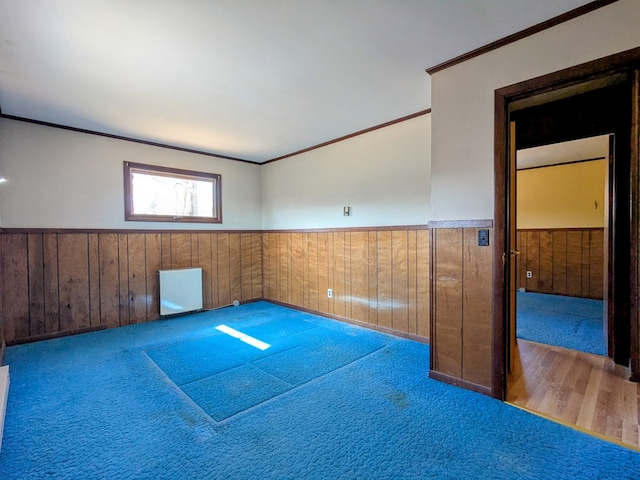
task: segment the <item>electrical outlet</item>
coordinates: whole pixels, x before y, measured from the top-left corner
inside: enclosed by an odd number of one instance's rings
[[[327,292],[327,294],[328,298],[332,298],[333,294],[333,293],[332,289],[328,289]]]
[[[526,277],[528,278],[532,278],[532,271],[526,271]]]

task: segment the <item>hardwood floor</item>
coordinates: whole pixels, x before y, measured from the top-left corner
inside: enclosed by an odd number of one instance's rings
[[[606,357],[525,341],[519,339],[513,371],[508,377],[507,388],[507,402],[570,426],[636,450],[640,450],[640,384],[628,381],[627,368],[615,365],[612,360]]]

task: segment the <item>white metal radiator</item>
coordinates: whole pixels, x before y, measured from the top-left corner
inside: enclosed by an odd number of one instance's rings
[[[160,316],[172,315],[200,310],[203,308],[202,280],[202,268],[185,268],[183,269],[159,270],[160,310]]]

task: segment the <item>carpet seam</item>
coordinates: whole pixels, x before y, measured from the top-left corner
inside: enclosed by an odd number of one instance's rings
[[[248,408],[219,421],[213,420],[218,424],[226,423],[234,419],[261,406],[275,401],[281,397],[288,395],[305,387],[314,384],[332,374],[345,369],[350,366],[360,362],[364,359],[380,351],[390,345],[385,345],[364,356],[358,358],[351,362],[320,376],[314,378],[309,381],[293,387],[280,394],[256,404]],[[281,381],[285,381],[276,377]]]
[[[144,355],[171,385],[174,390],[178,390],[181,396],[185,397],[213,422],[217,425],[230,421],[236,417],[240,416],[270,402],[274,401],[283,396],[294,392],[304,387],[315,383],[336,372],[338,372],[352,365],[356,364],[388,347],[399,340],[392,338],[390,343],[384,345],[348,363],[299,385],[295,385],[268,372],[249,362],[245,362],[239,365],[193,381],[183,385],[179,385],[168,376],[165,372],[148,354],[146,350],[140,350]],[[190,396],[181,387],[237,368],[238,368],[248,365],[261,371],[269,375],[278,380],[288,384],[292,387],[280,394],[263,401],[223,419],[217,420],[205,410]],[[279,353],[291,350],[296,347],[292,347]]]

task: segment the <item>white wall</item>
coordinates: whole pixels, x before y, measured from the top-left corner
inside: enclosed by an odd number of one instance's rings
[[[7,183],[0,185],[0,201],[2,228],[91,228],[125,229],[261,229],[261,181],[260,166],[87,134],[0,118],[0,176],[7,178]],[[128,161],[222,174],[222,192],[223,224],[184,224],[153,222],[124,222],[123,161]]]
[[[283,229],[404,225],[425,224],[430,220],[430,149],[431,115],[427,114],[391,126],[354,137],[347,140],[263,166],[262,226],[264,230]],[[343,207],[349,205],[353,213],[348,217],[343,216]]]
[[[640,46],[640,0],[621,0],[615,3],[499,49],[434,74],[432,78],[432,114],[433,118],[432,139],[431,199],[433,220],[469,220],[494,218],[494,91],[502,87]]]

